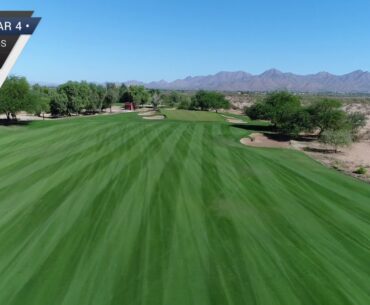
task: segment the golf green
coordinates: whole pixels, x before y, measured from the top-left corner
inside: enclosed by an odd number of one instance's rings
[[[186,121],[208,122],[220,122],[225,121],[223,117],[218,114],[214,112],[200,111],[175,110],[166,109],[162,109],[161,112],[163,114],[169,119],[171,120]]]
[[[186,122],[186,116],[180,120],[146,121],[133,114],[38,122],[23,127],[0,127],[0,305],[144,305],[245,305],[370,305],[370,186],[322,166],[301,153],[292,150],[247,148],[238,142],[248,131],[220,122]]]

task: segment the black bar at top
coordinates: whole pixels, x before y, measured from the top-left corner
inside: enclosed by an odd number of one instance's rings
[[[0,11],[0,17],[32,17],[34,11]]]

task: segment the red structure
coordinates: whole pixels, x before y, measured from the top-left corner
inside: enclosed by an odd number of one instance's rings
[[[136,105],[133,103],[125,103],[124,106],[125,110],[129,110],[134,111],[136,109]]]

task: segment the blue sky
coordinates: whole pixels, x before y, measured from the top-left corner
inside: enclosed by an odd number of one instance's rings
[[[241,70],[257,74],[273,67],[283,71],[304,74],[326,71],[336,74],[343,74],[357,69],[370,70],[370,1],[366,0],[280,0],[262,0],[226,1],[210,0],[164,1],[72,0],[49,1],[41,0],[1,0],[1,10],[35,10],[35,16],[44,17],[13,70],[13,74],[24,75],[31,81],[56,83],[68,80],[109,81],[141,80],[145,81],[165,79],[172,80],[190,75],[207,75],[222,71],[236,71]]]

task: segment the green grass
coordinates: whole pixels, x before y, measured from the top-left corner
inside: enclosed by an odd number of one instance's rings
[[[199,111],[177,110],[171,110],[161,109],[162,114],[163,114],[170,120],[184,121],[201,122],[221,122],[225,121],[223,117],[217,113],[204,111]]]
[[[301,153],[289,150],[247,148],[237,142],[247,131],[222,123],[202,123],[171,121],[145,121],[133,114],[33,123],[29,126],[10,129],[0,127],[0,305],[118,305],[122,304],[179,305],[245,305],[366,305],[370,304],[370,186],[319,165]],[[175,118],[187,116],[174,112]]]

